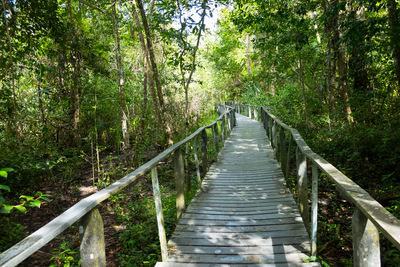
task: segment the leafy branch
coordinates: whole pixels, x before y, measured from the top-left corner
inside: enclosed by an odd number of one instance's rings
[[[2,193],[3,191],[10,192],[11,192],[11,190],[9,186],[2,184],[0,184],[0,213],[6,214],[11,213],[11,211],[15,209],[19,211],[24,213],[27,211],[26,207],[40,207],[43,201],[49,202],[50,200],[47,198],[51,195],[45,194],[39,191],[33,196],[21,195],[19,198],[21,199],[21,203],[17,205],[11,205],[7,203]],[[0,177],[3,177],[5,180],[8,176],[8,173],[14,171],[14,169],[10,168],[2,168],[4,169],[0,169]]]

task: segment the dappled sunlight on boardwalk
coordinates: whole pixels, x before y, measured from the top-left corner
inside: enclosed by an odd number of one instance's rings
[[[320,266],[316,263],[303,263],[309,256],[310,245],[309,238],[294,200],[285,184],[285,180],[270,146],[261,123],[237,114],[238,126],[234,128],[224,147],[218,156],[218,161],[211,166],[202,184],[201,191],[188,207],[179,222],[174,233],[169,242],[169,251],[168,262],[158,263],[158,266],[228,266],[233,265],[238,266],[294,266]]]

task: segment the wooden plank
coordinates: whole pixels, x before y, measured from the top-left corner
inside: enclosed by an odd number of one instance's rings
[[[206,211],[215,212],[226,212],[231,213],[231,212],[235,213],[246,212],[244,213],[265,212],[271,211],[275,212],[277,210],[284,210],[282,209],[287,208],[295,209],[297,208],[296,204],[292,202],[286,205],[284,205],[284,208],[280,207],[281,203],[275,203],[275,205],[259,207],[258,206],[254,207],[218,207],[220,206],[210,207],[205,205],[199,206],[189,206],[188,209],[189,212],[208,212]]]
[[[204,178],[209,179],[217,179],[222,181],[229,180],[229,179],[236,180],[235,179],[239,181],[244,179],[245,180],[270,180],[275,179],[278,181],[284,181],[284,179],[283,174],[279,173],[266,173],[264,172],[259,174],[233,173],[221,173],[214,175],[208,175]]]
[[[278,224],[265,226],[266,225],[246,226],[218,226],[196,225],[188,225],[178,224],[176,227],[176,231],[183,231],[206,232],[212,232],[235,233],[255,233],[260,232],[277,231],[281,231],[297,229],[304,229],[304,225],[297,223]]]
[[[257,198],[249,199],[230,198],[222,199],[211,199],[206,197],[202,198],[197,198],[191,202],[201,204],[221,205],[230,204],[258,204],[267,205],[272,201],[276,201],[287,200],[288,196],[284,195],[275,195],[277,196],[262,197],[264,198],[255,199]]]
[[[235,191],[239,190],[241,191],[246,190],[255,191],[266,191],[268,190],[272,192],[276,192],[280,189],[278,188],[282,188],[282,184],[277,184],[273,183],[261,185],[257,186],[258,185],[227,185],[209,184],[205,183],[202,187],[203,189],[216,190],[221,190],[225,191],[230,190]]]
[[[248,215],[267,214],[271,214],[281,212],[298,212],[297,207],[294,206],[292,207],[283,208],[279,209],[273,208],[269,208],[262,210],[257,209],[255,210],[247,210],[247,209],[231,211],[232,210],[228,210],[220,211],[222,210],[202,209],[197,209],[191,208],[189,207],[186,211],[186,213],[191,214],[199,214],[220,215]]]
[[[181,245],[171,248],[170,247],[171,254],[177,255],[184,254],[209,254],[232,255],[260,255],[285,254],[296,253],[300,252],[304,253],[308,253],[307,248],[302,248],[299,244],[291,245],[284,245],[268,246],[264,246],[242,247],[220,246],[193,246]]]
[[[212,166],[209,171],[208,174],[209,175],[214,175],[212,174],[220,175],[224,173],[228,173],[230,175],[235,173],[241,176],[244,175],[249,174],[247,175],[256,174],[264,175],[269,174],[278,174],[282,172],[277,168],[261,168],[258,170],[237,170],[233,172],[234,171],[222,171]]]
[[[267,239],[265,238],[284,237],[303,237],[308,239],[307,232],[303,229],[295,229],[293,230],[280,231],[268,232],[246,233],[229,233],[207,232],[186,232],[182,231],[174,233],[171,238],[187,238],[198,239],[202,238],[207,239],[213,238],[214,239],[247,239],[262,238]]]
[[[263,226],[279,224],[281,224],[302,223],[302,218],[298,216],[292,216],[294,217],[283,218],[279,218],[259,220],[236,221],[213,220],[193,219],[183,219],[185,218],[180,219],[179,224],[182,225],[215,226]]]
[[[202,188],[203,191],[212,193],[213,192],[219,192],[222,194],[228,193],[227,194],[234,192],[235,193],[261,193],[266,192],[266,189],[262,188],[239,188],[236,190],[233,188],[227,188],[221,189],[213,187],[205,187],[207,186],[203,187]],[[276,190],[279,190],[279,188],[276,188]]]
[[[249,208],[254,207],[261,208],[267,205],[264,204],[266,203],[243,203],[239,204],[219,203],[204,203],[193,201],[191,204],[191,206],[201,209],[205,207],[211,207],[230,208]],[[268,205],[275,204],[286,203],[295,204],[294,200],[292,199],[286,199],[278,200],[274,199],[276,200],[271,200]]]
[[[264,220],[278,218],[287,218],[298,217],[301,215],[297,212],[296,212],[288,213],[290,212],[287,212],[283,213],[269,214],[249,215],[243,216],[217,215],[213,215],[195,214],[185,213],[181,218],[190,219],[215,220],[234,221],[242,221],[242,222],[258,220]]]
[[[227,264],[217,264],[213,263],[211,264],[191,263],[187,263],[167,262],[159,262],[154,266],[157,267],[230,267],[233,265]],[[245,267],[249,266],[254,267],[287,267],[289,266],[285,263],[281,263],[283,264],[250,264],[252,265],[246,264],[235,264],[235,267]],[[312,263],[296,263],[295,267],[296,266],[301,267],[316,267],[320,266],[319,263],[315,263],[311,262]]]
[[[225,180],[223,176],[221,179],[213,177],[206,177],[204,181],[204,184],[222,185],[230,184],[231,186],[243,184],[253,185],[274,184],[283,184],[283,177],[277,177],[277,174],[275,177],[265,176],[256,177],[242,176],[242,178],[237,178],[231,177],[231,179],[228,179],[228,175]]]
[[[207,190],[202,189],[200,196],[192,202],[205,201],[209,202],[213,200],[218,201],[218,200],[235,202],[242,201],[242,202],[250,200],[254,200],[255,203],[257,200],[264,201],[268,199],[285,198],[289,199],[293,199],[293,198],[290,192],[285,191],[285,188],[279,187],[275,189],[278,193],[276,194],[273,190],[267,191],[260,191],[242,190],[238,191],[230,190],[225,190],[223,191],[211,189]],[[221,195],[217,195],[220,191]]]
[[[297,236],[295,237],[285,237],[263,238],[237,239],[233,239],[205,238],[200,239],[190,238],[185,238],[177,237],[169,240],[168,245],[171,247],[181,244],[193,246],[221,246],[242,247],[263,246],[293,245],[309,244],[308,236]]]
[[[225,202],[229,201],[238,202],[236,201],[245,202],[261,200],[265,200],[273,198],[284,198],[289,197],[291,196],[289,192],[282,190],[283,191],[278,191],[278,193],[263,193],[259,194],[254,197],[242,197],[240,196],[222,195],[205,193],[196,198],[194,201],[202,201],[200,200],[209,201],[220,201]]]
[[[206,255],[188,254],[177,257],[171,256],[168,261],[180,262],[211,263],[228,263],[235,264],[240,263],[244,264],[265,263],[294,263],[301,262],[309,257],[305,254],[301,253],[296,254],[292,253],[293,254],[260,255]]]

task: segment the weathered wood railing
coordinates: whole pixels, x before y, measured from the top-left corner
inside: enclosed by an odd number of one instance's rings
[[[296,182],[297,202],[305,225],[310,234],[311,240],[311,255],[316,257],[317,249],[318,196],[318,181],[320,176],[319,172],[324,173],[335,184],[337,189],[345,199],[349,201],[354,207],[352,222],[353,262],[354,266],[380,266],[380,256],[379,231],[395,246],[400,250],[400,220],[395,217],[358,185],[319,155],[313,152],[303,139],[297,130],[288,126],[272,114],[264,107],[259,107],[250,105],[236,104],[231,104],[238,112],[257,120],[259,117],[263,124],[275,153],[276,157],[280,163],[285,177],[289,176],[290,166],[292,140],[296,146]],[[311,194],[309,196],[307,170],[307,162],[311,163],[311,171],[312,175],[311,184]],[[311,215],[309,202],[311,198]]]
[[[117,193],[130,184],[136,181],[146,173],[151,172],[152,181],[162,258],[165,262],[168,253],[162,208],[161,197],[158,181],[157,166],[159,162],[173,155],[175,173],[177,218],[181,216],[185,208],[185,187],[184,158],[184,148],[185,144],[192,141],[193,149],[193,155],[196,167],[197,181],[201,183],[200,168],[200,164],[198,154],[198,139],[200,138],[202,158],[201,163],[204,174],[208,167],[209,161],[208,154],[208,144],[213,143],[216,155],[218,153],[219,147],[219,142],[223,142],[229,134],[236,122],[234,109],[225,105],[219,105],[217,108],[220,116],[210,124],[200,128],[188,137],[170,147],[146,163],[116,182],[100,191],[83,199],[71,207],[53,220],[1,254],[0,255],[0,266],[15,266],[23,261],[35,252],[55,238],[74,223],[79,222],[79,233],[81,237],[80,253],[82,266],[106,266],[106,262],[103,227],[102,219],[97,207],[102,202]],[[206,130],[212,129],[213,142],[208,141]],[[220,127],[221,132],[217,131]]]

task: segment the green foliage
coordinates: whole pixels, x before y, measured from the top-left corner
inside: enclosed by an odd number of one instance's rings
[[[117,206],[117,213],[119,216],[119,220],[128,227],[120,234],[119,242],[123,245],[120,254],[121,266],[131,266],[135,265],[148,266],[153,266],[156,262],[160,260],[161,251],[158,236],[158,232],[156,220],[156,214],[154,205],[154,201],[152,197],[145,197],[139,200],[138,202],[137,197],[132,197],[130,202],[123,208]],[[162,201],[165,225],[167,237],[171,235],[176,223],[176,218],[175,195],[170,195],[167,197],[163,197]],[[168,192],[162,186],[161,191],[162,195],[168,195]],[[133,196],[138,196],[140,191],[136,189]],[[129,211],[129,213],[124,213],[124,211]]]
[[[56,248],[52,253],[54,256],[50,259],[50,263],[49,267],[63,266],[64,267],[71,267],[80,266],[80,264],[79,247],[77,246],[73,248],[65,241],[64,241],[60,244],[59,248]]]
[[[9,217],[4,216],[0,216],[0,223],[3,227],[0,227],[0,251],[4,251],[19,241],[27,235],[27,231],[25,229],[21,224],[11,221]]]
[[[41,201],[50,201],[47,197],[51,195],[47,194],[43,194],[42,192],[37,192],[35,196],[35,197],[23,195],[22,194],[19,198],[21,199],[21,203],[17,205],[11,205],[6,203],[6,200],[2,192],[4,191],[11,192],[10,187],[6,185],[0,184],[0,197],[0,213],[9,213],[13,210],[15,209],[19,211],[24,213],[27,211],[25,207],[40,207],[41,205]],[[14,171],[14,169],[10,168],[2,168],[4,169],[0,169],[0,176],[4,178],[8,178],[8,173]]]

